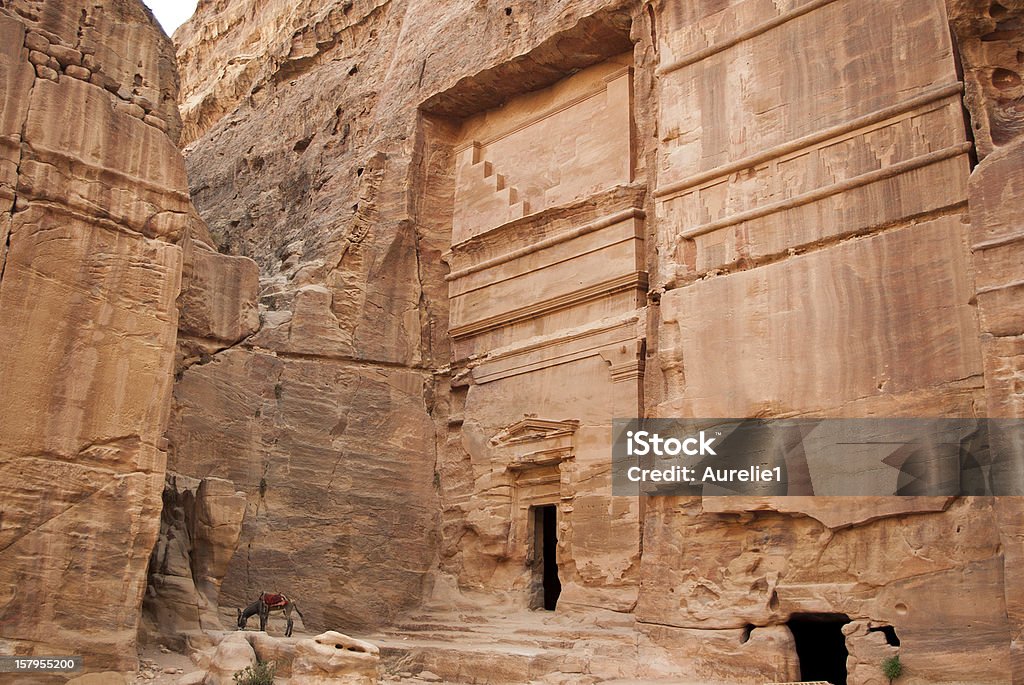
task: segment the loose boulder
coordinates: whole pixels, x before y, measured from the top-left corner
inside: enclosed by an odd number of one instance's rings
[[[374,685],[378,682],[379,650],[375,645],[334,631],[328,631],[316,637],[299,641],[295,646],[295,654],[291,669],[293,683],[301,683],[309,685]]]

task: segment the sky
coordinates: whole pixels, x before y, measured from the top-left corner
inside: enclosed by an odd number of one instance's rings
[[[151,9],[168,35],[172,35],[175,29],[187,20],[194,13],[198,0],[142,0]]]

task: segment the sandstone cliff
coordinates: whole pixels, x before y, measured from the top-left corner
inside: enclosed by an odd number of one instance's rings
[[[0,653],[87,653],[91,668],[131,669],[148,563],[147,630],[156,639],[212,628],[263,590],[287,591],[303,605],[307,630],[393,627],[385,657],[457,680],[587,682],[614,677],[750,683],[808,677],[810,643],[852,684],[882,683],[878,661],[899,653],[911,684],[1023,682],[1020,504],[988,497],[872,499],[660,498],[646,501],[611,495],[608,461],[613,416],[1022,416],[1022,174],[1020,1],[789,0],[428,2],[424,0],[206,0],[177,35],[181,114],[171,46],[138,3],[1,0],[0,55],[0,476],[11,485],[0,515]],[[407,642],[407,630],[436,632]]]
[[[194,200],[219,248],[259,263],[262,328],[251,339],[185,370],[175,388],[170,460],[182,472],[228,476],[246,489],[251,506],[222,593],[237,603],[269,583],[315,598],[314,626],[348,629],[387,622],[398,609],[437,599],[522,608],[543,605],[539,511],[557,506],[558,612],[624,611],[636,629],[627,666],[594,656],[575,673],[749,681],[797,679],[802,620],[840,626],[852,682],[876,682],[878,660],[899,650],[912,682],[1003,682],[1024,677],[1016,660],[1019,629],[1017,505],[983,499],[820,502],[634,501],[610,496],[606,461],[612,416],[1020,416],[1019,220],[1018,3],[871,0],[511,3],[360,0],[298,3],[210,0],[177,34],[187,161]],[[425,650],[415,658],[438,669],[446,662]]]
[[[0,527],[0,644],[2,653],[89,654],[92,668],[131,669],[136,663],[134,647],[149,552],[156,537],[166,456],[164,435],[169,409],[183,241],[194,221],[184,166],[175,145],[180,125],[176,107],[177,83],[172,46],[140,3],[40,2],[18,0],[0,3],[0,82],[4,83],[0,121],[0,402],[0,476],[5,484]]]
[[[6,487],[0,510],[0,653],[23,655],[79,654],[86,658],[86,670],[133,670],[137,664],[135,646],[149,558],[158,534],[166,460],[166,434],[180,325],[179,363],[233,343],[256,328],[256,265],[243,258],[218,255],[190,201],[184,163],[176,146],[181,126],[177,106],[178,81],[171,42],[139,1],[53,2],[6,0],[0,3],[0,340],[0,475]],[[206,557],[198,566],[203,593],[218,584],[218,555],[234,553],[224,529],[196,540]],[[215,506],[207,496],[199,527]],[[30,676],[1,676],[23,682]]]

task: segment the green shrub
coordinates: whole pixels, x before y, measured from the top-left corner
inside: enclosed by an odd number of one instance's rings
[[[233,677],[236,685],[274,685],[275,666],[274,662],[257,662],[240,671],[236,672]]]
[[[882,671],[885,677],[889,679],[890,683],[894,680],[902,675],[903,668],[898,655],[894,655],[886,659],[882,662]]]

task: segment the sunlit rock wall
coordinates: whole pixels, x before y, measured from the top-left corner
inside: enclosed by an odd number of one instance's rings
[[[166,457],[165,437],[172,383],[182,252],[179,244],[194,222],[184,165],[175,144],[180,126],[176,105],[177,83],[172,45],[140,2],[0,2],[0,423],[0,474],[5,490],[0,500],[0,652],[7,654],[78,654],[87,657],[89,669],[129,670],[136,664],[135,640],[149,554],[157,535]]]
[[[1019,286],[1015,94],[1012,40],[1013,5],[947,7],[939,0],[703,0],[696,2],[307,2],[210,2],[177,34],[193,198],[220,250],[253,258],[260,266],[262,328],[245,343],[211,353],[183,372],[175,390],[170,459],[183,474],[228,477],[248,493],[249,509],[222,594],[236,603],[271,585],[311,598],[313,626],[350,628],[385,622],[442,586],[519,607],[537,606],[535,505],[558,506],[559,612],[612,609],[637,618],[638,650],[625,675],[693,674],[709,683],[799,679],[792,616],[842,617],[851,682],[871,683],[888,648],[878,628],[895,630],[910,682],[1006,682],[1014,677],[1010,646],[1019,634],[1017,506],[981,498],[794,503],[612,498],[608,480],[609,423],[614,416],[1019,416],[1020,314],[1013,296]]]

